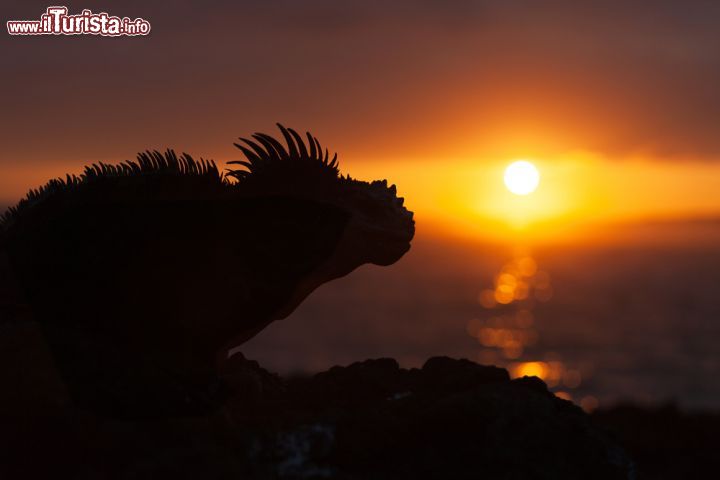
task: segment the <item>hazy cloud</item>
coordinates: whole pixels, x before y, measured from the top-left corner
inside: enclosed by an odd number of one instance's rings
[[[619,158],[640,150],[660,157],[714,159],[720,152],[720,28],[720,6],[717,2],[563,1],[328,1],[255,1],[211,2],[67,2],[71,12],[86,8],[150,20],[154,29],[148,38],[22,37],[0,36],[3,102],[0,124],[1,162],[76,161],[81,164],[91,159],[126,156],[140,148],[170,146],[223,157],[234,155],[230,142],[238,135],[270,127],[277,120],[309,128],[355,157],[478,154],[500,150],[512,142],[534,145],[539,149],[589,149]],[[2,19],[38,18],[48,4],[32,1],[3,2]]]

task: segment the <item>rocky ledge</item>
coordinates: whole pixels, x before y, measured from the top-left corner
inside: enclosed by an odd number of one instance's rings
[[[511,380],[504,369],[443,357],[430,358],[421,369],[401,369],[393,359],[368,360],[345,367],[336,367],[311,377],[283,379],[261,368],[257,363],[237,355],[228,362],[222,376],[228,399],[224,407],[211,417],[134,422],[104,419],[70,408],[32,417],[5,431],[0,476],[7,478],[161,479],[476,479],[633,479],[633,465],[623,450],[598,429],[580,408],[551,394],[542,381],[534,377]]]

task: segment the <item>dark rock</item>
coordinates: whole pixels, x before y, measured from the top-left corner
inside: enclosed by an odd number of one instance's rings
[[[422,388],[432,391],[440,391],[444,392],[465,390],[480,385],[499,382],[505,382],[510,380],[508,372],[504,369],[493,366],[485,366],[477,364],[466,359],[454,359],[447,357],[434,357],[427,360],[422,369]]]
[[[383,402],[399,390],[407,390],[409,383],[406,370],[401,370],[396,360],[392,359],[374,359],[354,363],[347,367],[334,367],[311,378],[294,382],[290,385],[295,399],[299,403],[308,407],[323,409],[332,408],[361,408]]]
[[[359,407],[360,401],[346,404],[346,410],[333,412],[332,421],[335,426],[335,447],[323,464],[338,472],[343,472],[351,478],[395,479],[400,478],[489,478],[508,479],[541,478],[554,479],[571,478],[598,479],[631,478],[631,463],[621,450],[595,429],[580,408],[551,394],[541,380],[533,377],[510,381],[507,371],[494,367],[484,367],[465,360],[433,358],[420,370],[403,370],[389,363],[364,362],[344,368],[336,367],[326,374],[317,376],[327,382],[330,377],[335,386],[352,385],[352,381],[362,377],[363,384],[373,386],[366,394],[364,407]],[[396,394],[388,397],[394,384]],[[329,419],[318,412],[316,418]]]
[[[253,404],[281,397],[285,392],[286,388],[279,376],[271,373],[259,366],[258,362],[246,359],[241,353],[235,353],[222,366],[219,377],[224,386],[229,392],[229,401],[244,405]]]
[[[682,411],[672,404],[645,406],[626,404],[596,411],[592,415],[595,424],[606,429],[626,447],[636,461],[639,479],[668,480],[674,479],[717,478],[720,474],[720,462],[718,458],[718,431],[720,431],[720,414],[716,411]]]
[[[215,416],[155,421],[121,421],[67,411],[62,418],[36,423],[21,441],[5,442],[1,478],[43,478],[48,475],[64,478],[138,479],[142,478],[345,479],[603,479],[632,479],[632,463],[620,448],[593,425],[588,416],[572,403],[556,398],[536,377],[511,380],[503,369],[443,357],[430,359],[421,369],[401,369],[393,359],[370,360],[328,370],[311,377],[284,380],[239,355],[229,360],[219,375],[231,398]]]
[[[542,380],[537,377],[533,376],[531,377],[526,376],[513,380],[514,384],[521,385],[526,388],[534,390],[539,393],[546,394],[550,393],[547,386]]]

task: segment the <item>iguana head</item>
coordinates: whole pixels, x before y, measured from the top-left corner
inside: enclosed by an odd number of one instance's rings
[[[240,170],[230,169],[227,175],[238,180],[237,188],[242,191],[305,198],[333,205],[347,214],[347,224],[334,261],[342,276],[363,263],[369,263],[386,266],[394,263],[408,251],[414,234],[413,213],[404,207],[404,199],[397,196],[396,185],[388,186],[387,179],[367,182],[354,179],[347,175],[341,176],[336,153],[331,159],[327,149],[323,150],[317,139],[307,132],[306,141],[294,130],[278,124],[287,146],[267,134],[257,133],[252,135],[253,140],[241,138],[242,144],[235,144],[246,156],[246,160],[229,162],[233,165],[241,165],[246,168]]]

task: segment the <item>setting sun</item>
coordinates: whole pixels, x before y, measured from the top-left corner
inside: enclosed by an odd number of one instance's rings
[[[531,163],[524,160],[512,162],[506,169],[504,176],[504,182],[509,191],[517,195],[527,195],[535,191],[539,184],[540,176],[536,167]]]

